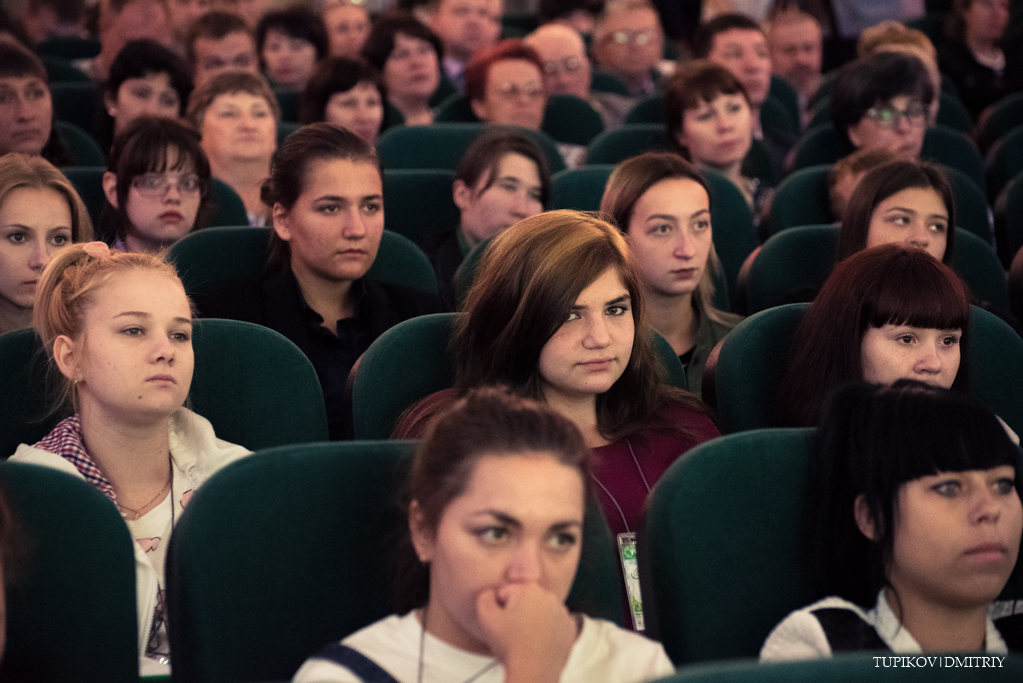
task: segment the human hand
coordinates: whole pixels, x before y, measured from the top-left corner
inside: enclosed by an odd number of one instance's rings
[[[577,636],[577,622],[559,597],[535,583],[526,583],[485,590],[477,598],[477,615],[490,650],[505,667],[506,675],[505,683],[558,681]]]

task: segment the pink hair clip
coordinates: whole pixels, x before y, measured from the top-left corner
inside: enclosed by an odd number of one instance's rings
[[[82,245],[83,250],[89,255],[98,259],[102,259],[110,256],[111,254],[109,247],[105,242],[99,241],[93,241]]]

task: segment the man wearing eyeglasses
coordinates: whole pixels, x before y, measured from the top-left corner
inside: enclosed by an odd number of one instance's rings
[[[593,52],[594,60],[599,67],[617,77],[626,85],[631,96],[638,98],[656,94],[665,80],[656,67],[662,57],[664,36],[657,11],[647,0],[611,0],[598,18],[594,31]]]
[[[558,24],[545,24],[523,39],[541,58],[544,68],[544,81],[549,95],[572,95],[586,100],[601,114],[606,130],[615,130],[622,127],[626,115],[635,103],[634,99],[619,94],[591,91],[592,67],[580,34],[573,28]]]

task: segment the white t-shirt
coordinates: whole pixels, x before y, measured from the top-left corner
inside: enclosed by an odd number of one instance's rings
[[[620,628],[608,621],[583,617],[583,625],[560,678],[561,683],[638,683],[670,675],[675,671],[661,644]],[[400,683],[416,683],[418,679],[420,638],[423,629],[413,610],[404,616],[393,615],[375,623],[345,638],[341,643],[363,654],[384,669]],[[487,668],[473,683],[503,683],[505,676],[503,667],[492,658],[464,651],[427,634],[423,650],[423,683],[446,683],[467,680]],[[305,662],[295,675],[293,683],[358,683],[362,680],[345,667],[313,656]]]
[[[867,611],[855,604],[838,597],[830,597],[791,613],[771,631],[760,652],[760,661],[785,661],[824,658],[831,658],[832,651],[824,630],[820,622],[812,612],[818,609],[836,608],[852,611],[876,630],[878,636],[896,654],[922,654],[922,647],[901,624],[890,607],[882,589],[874,608]],[[988,612],[986,638],[986,652],[993,654],[1007,654],[1007,647]]]

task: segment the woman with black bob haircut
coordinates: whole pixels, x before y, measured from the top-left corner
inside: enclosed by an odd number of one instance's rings
[[[124,130],[137,117],[145,115],[181,119],[193,87],[191,70],[182,58],[164,46],[150,40],[139,40],[126,43],[111,65],[108,79],[104,85],[103,108],[94,127],[97,138],[104,150],[109,150],[114,137]]]
[[[268,78],[275,86],[288,91],[301,91],[309,80],[316,65],[329,54],[329,38],[323,20],[309,8],[294,6],[283,10],[268,13],[260,20],[256,32],[256,46],[261,66]]]
[[[201,145],[199,134],[190,127],[171,119],[145,116],[136,119],[116,137],[108,161],[108,169],[103,178],[103,185],[106,201],[100,223],[104,240],[118,250],[157,253],[200,226],[206,212],[211,176],[210,165]]]
[[[968,288],[950,268],[919,249],[908,249],[889,243],[861,251],[838,263],[800,322],[794,336],[776,400],[778,422],[785,426],[812,426],[817,423],[820,407],[829,392],[848,382],[861,381],[890,384],[903,377],[965,392],[968,386],[968,354],[970,303]]]
[[[324,122],[346,128],[373,145],[384,126],[385,109],[384,104],[385,94],[378,75],[370,65],[361,59],[351,59],[343,57],[330,57],[320,62],[305,88],[300,102],[299,119],[304,124]]]
[[[381,74],[389,103],[402,113],[406,125],[430,125],[433,121],[433,113],[429,100],[440,84],[443,46],[439,38],[427,27],[412,16],[403,13],[382,17],[375,22],[362,51],[363,57]]]
[[[849,200],[842,220],[838,256],[839,261],[865,248],[887,243],[899,243],[924,250],[947,265],[952,265],[955,237],[955,216],[953,191],[945,171],[935,165],[924,162],[896,161],[871,170],[860,181]]]
[[[73,165],[74,161],[54,127],[53,105],[45,66],[35,54],[11,44],[0,42],[0,88],[8,104],[0,109],[0,156],[15,152],[30,156],[40,155],[55,166],[59,167]]]
[[[761,660],[805,659],[858,650],[888,650],[898,653],[982,651],[999,655],[1017,647],[1021,614],[992,622],[992,606],[1014,572],[1023,524],[1020,452],[997,417],[973,397],[911,380],[901,380],[890,386],[855,384],[840,389],[827,401],[817,435],[817,454],[810,462],[808,527],[818,593],[831,596],[789,615],[769,636],[761,652]]]
[[[830,106],[831,118],[841,137],[854,149],[884,147],[911,161],[918,159],[922,148],[930,104],[938,96],[923,61],[915,56],[893,52],[880,52],[847,64],[839,72],[832,89]]]

